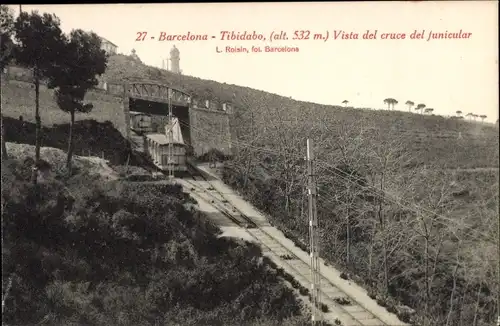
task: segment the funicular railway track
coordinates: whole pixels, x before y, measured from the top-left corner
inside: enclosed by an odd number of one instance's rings
[[[185,182],[190,185],[192,191],[196,191],[198,195],[217,209],[232,221],[243,229],[262,246],[265,252],[277,259],[286,270],[291,271],[293,276],[299,283],[308,288],[311,281],[310,268],[308,263],[299,257],[292,251],[276,239],[263,228],[258,226],[254,221],[229,202],[225,197],[225,195],[218,190],[203,176],[191,166],[188,165],[188,177],[181,179]],[[329,308],[328,314],[332,320],[337,319],[342,322],[340,325],[347,326],[403,326],[408,324],[400,323],[396,325],[385,322],[371,312],[365,306],[333,284],[330,280],[321,275],[321,302]]]
[[[188,172],[189,176],[182,179],[191,186],[193,190],[198,190],[200,196],[236,224],[241,227],[250,228],[255,228],[257,227],[256,223],[242,213],[233,206],[225,199],[223,194],[218,191],[212,186],[210,182],[188,164]]]

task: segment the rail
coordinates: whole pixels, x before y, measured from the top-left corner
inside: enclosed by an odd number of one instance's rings
[[[257,223],[238,209],[226,199],[224,194],[218,190],[200,173],[188,163],[188,170],[193,181],[186,178],[182,179],[195,189],[200,190],[208,196],[211,200],[212,205],[237,225],[243,227],[244,231],[269,251],[279,257],[282,263],[297,274],[307,282],[311,281],[309,273],[303,271],[309,271],[309,264],[304,261],[265,230],[257,225]],[[323,275],[321,275],[321,280],[322,288],[321,292],[322,303],[327,305],[332,313],[335,314],[338,319],[342,321],[344,326],[404,326],[408,325],[404,323],[397,325],[388,324],[378,317],[360,302],[349,295],[340,289]],[[281,257],[289,257],[285,260]]]

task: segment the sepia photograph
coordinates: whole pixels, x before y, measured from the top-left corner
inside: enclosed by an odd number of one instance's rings
[[[337,2],[251,2],[110,4],[0,4],[2,263],[2,325],[113,326],[500,326],[499,106],[498,49],[498,1],[341,1]]]

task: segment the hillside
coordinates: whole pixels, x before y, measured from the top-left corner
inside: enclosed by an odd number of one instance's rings
[[[133,59],[127,56],[119,55],[111,57],[104,79],[113,82],[130,79],[142,78],[155,80],[181,88],[199,98],[206,98],[216,103],[229,102],[234,104],[235,111],[231,122],[233,141],[252,140],[252,135],[260,133],[268,128],[274,128],[279,125],[309,125],[326,132],[352,125],[361,129],[376,129],[383,130],[387,137],[402,139],[417,159],[413,164],[418,165],[423,164],[444,166],[452,168],[499,167],[498,146],[498,127],[490,124],[482,124],[455,119],[417,114],[399,111],[380,111],[330,106],[298,101],[285,97],[255,89],[187,76],[180,76],[170,72],[136,63]]]
[[[119,83],[125,80],[138,79],[154,80],[181,88],[198,98],[208,99],[215,103],[229,102],[234,104],[235,110],[231,123],[231,130],[233,141],[248,140],[263,130],[285,123],[290,125],[298,122],[316,128],[316,133],[327,132],[351,126],[364,130],[373,129],[383,130],[388,138],[402,139],[417,159],[411,165],[437,165],[449,168],[499,167],[498,146],[498,127],[491,124],[483,124],[435,116],[430,116],[398,111],[388,111],[348,108],[303,102],[255,89],[187,76],[182,76],[163,70],[138,63],[129,56],[116,55],[109,58],[107,71],[101,78],[109,83]],[[14,81],[2,82],[2,114],[16,118],[21,115],[28,121],[33,121],[34,92],[30,84]],[[101,122],[111,121],[117,129],[124,133],[126,127],[120,99],[95,90],[86,97],[95,104],[95,109],[89,114],[78,114],[77,119],[94,119]],[[53,100],[51,91],[42,87],[40,96],[42,123],[46,125],[68,123],[68,115],[60,111]]]
[[[255,89],[187,76],[180,76],[167,71],[137,63],[129,56],[117,55],[110,58],[107,71],[102,79],[112,82],[139,78],[154,80],[178,87],[198,98],[205,98],[216,103],[228,102],[234,104],[235,108],[232,125],[233,140],[242,140],[251,136],[250,124],[255,126],[254,134],[263,129],[278,126],[277,122],[287,120],[291,121],[322,120],[329,123],[328,129],[337,129],[344,125],[355,124],[366,128],[376,128],[386,131],[388,137],[395,137],[407,140],[412,152],[423,158],[428,157],[430,151],[435,156],[430,160],[422,160],[416,163],[445,165],[451,167],[471,168],[476,167],[498,167],[498,129],[495,125],[477,123],[437,116],[427,116],[400,111],[378,111],[366,109],[345,108],[340,106],[330,106],[298,101],[282,96]]]

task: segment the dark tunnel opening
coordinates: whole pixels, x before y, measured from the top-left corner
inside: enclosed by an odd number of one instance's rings
[[[144,100],[141,99],[129,98],[129,110],[139,112],[151,114],[152,120],[152,132],[163,133],[165,132],[165,126],[168,121],[168,104],[164,103]],[[179,120],[181,131],[184,141],[187,145],[191,145],[189,113],[189,106],[184,106],[172,105],[172,115]]]

